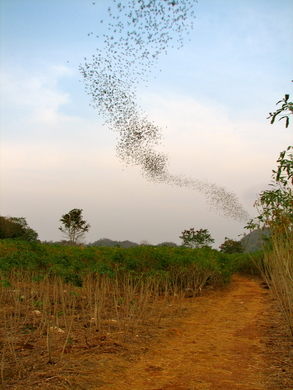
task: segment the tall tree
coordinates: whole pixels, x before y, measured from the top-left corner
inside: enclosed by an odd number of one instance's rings
[[[85,232],[89,230],[90,226],[83,218],[82,213],[83,209],[72,209],[72,210],[62,216],[60,220],[63,226],[59,226],[59,230],[63,232],[70,242],[70,243],[75,244],[84,236]]]

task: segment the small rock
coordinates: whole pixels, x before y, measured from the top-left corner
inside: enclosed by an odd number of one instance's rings
[[[49,329],[51,330],[49,331],[60,333],[64,333],[66,332],[62,329],[56,326],[53,327],[52,325]]]

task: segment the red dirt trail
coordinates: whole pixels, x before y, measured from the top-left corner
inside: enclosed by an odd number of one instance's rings
[[[170,306],[165,303],[161,311],[168,309],[179,315],[169,315],[158,326],[143,324],[145,337],[142,332],[130,336],[122,342],[114,342],[107,333],[101,346],[99,341],[90,348],[79,344],[60,361],[56,360],[55,364],[47,364],[46,355],[42,355],[38,349],[24,350],[29,363],[34,362],[34,366],[25,376],[8,379],[2,389],[23,390],[181,390],[293,390],[293,367],[289,352],[293,342],[288,335],[288,330],[273,298],[269,290],[261,288],[261,280],[250,277],[234,275],[230,284],[220,289],[205,290],[204,295],[193,298],[176,298]],[[65,343],[60,334],[60,342]]]
[[[217,290],[200,297],[190,300],[190,310],[188,315],[177,323],[175,328],[166,330],[165,334],[159,343],[151,346],[149,351],[138,358],[135,363],[130,363],[121,370],[113,370],[110,377],[104,377],[102,383],[95,390],[242,390],[274,390],[285,387],[275,387],[269,383],[268,374],[272,369],[267,358],[267,347],[264,337],[267,327],[271,325],[269,316],[271,301],[268,291],[260,287],[260,281],[236,275],[229,287],[222,290]]]

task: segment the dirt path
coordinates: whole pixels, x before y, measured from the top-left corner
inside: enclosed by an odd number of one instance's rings
[[[30,356],[34,350],[24,350],[28,359],[33,360],[35,365],[27,376],[6,383],[3,388],[18,390],[138,390],[293,390],[292,350],[290,359],[290,341],[285,323],[269,291],[260,287],[260,280],[242,276],[235,275],[231,283],[222,289],[206,291],[203,296],[176,300],[164,307],[161,314],[165,311],[166,315],[160,324],[144,323],[143,328],[137,330],[138,334],[120,342],[112,338],[111,334],[97,335],[97,342],[90,346],[79,344],[60,361],[56,360],[55,364],[47,364],[47,351]],[[59,339],[64,342],[61,334]],[[178,318],[173,316],[178,312]]]
[[[230,286],[222,291],[217,290],[205,296],[190,300],[191,310],[191,315],[184,318],[176,328],[167,330],[163,339],[135,362],[119,372],[113,371],[111,377],[107,379],[106,384],[95,388],[99,390],[233,390],[269,390],[266,373],[268,368],[268,363],[265,358],[266,354],[266,346],[263,339],[264,330],[267,326],[267,313],[269,302],[267,290],[261,288],[258,281],[239,276],[235,276]]]

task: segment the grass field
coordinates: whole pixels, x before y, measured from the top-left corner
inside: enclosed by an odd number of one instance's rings
[[[241,254],[228,255],[209,248],[199,249],[153,247],[142,246],[128,249],[116,248],[101,248],[33,243],[11,240],[0,240],[0,275],[1,329],[0,340],[2,353],[1,366],[1,384],[27,377],[34,367],[35,361],[32,357],[36,353],[43,365],[57,363],[77,348],[89,349],[98,347],[108,351],[118,348],[125,340],[148,337],[150,329],[154,329],[167,319],[177,316],[180,305],[173,304],[185,298],[201,295],[206,288],[216,288],[228,283],[233,273],[239,271],[251,273],[257,272],[251,255]]]

